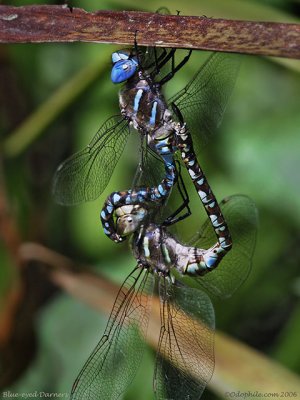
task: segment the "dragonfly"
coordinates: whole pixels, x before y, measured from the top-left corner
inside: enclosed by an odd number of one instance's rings
[[[151,202],[160,207],[167,199],[178,177],[175,162],[178,153],[186,167],[214,228],[217,239],[215,256],[206,261],[211,264],[217,262],[231,249],[232,243],[228,228],[217,201],[200,166],[197,157],[202,137],[208,137],[220,123],[238,72],[239,60],[235,55],[213,53],[200,68],[190,83],[167,103],[162,93],[162,88],[189,59],[191,51],[176,66],[174,61],[175,49],[163,52],[152,62],[147,62],[145,68],[136,41],[133,50],[121,50],[113,53],[112,58],[113,64],[111,76],[114,83],[124,83],[119,95],[121,116],[110,118],[102,127],[87,147],[64,162],[58,169],[54,178],[54,194],[57,201],[62,204],[74,204],[97,198],[105,188],[129,135],[129,125],[138,131],[147,141],[147,148],[156,154],[162,159],[165,170],[163,178],[160,183],[153,187],[143,187],[114,193],[107,198],[100,215],[105,234],[117,243],[125,239],[116,232],[113,217],[115,209],[125,204],[137,204]],[[158,80],[159,72],[171,59],[171,71]]]
[[[212,267],[217,265],[232,246],[231,235],[216,198],[201,168],[194,150],[192,137],[186,121],[192,109],[193,114],[198,112],[193,109],[194,94],[198,95],[197,86],[200,78],[204,78],[204,71],[209,71],[219,57],[229,57],[215,53],[208,61],[205,68],[201,68],[201,70],[187,87],[173,98],[168,107],[161,93],[161,83],[153,83],[151,76],[139,68],[138,73],[134,72],[140,63],[134,56],[127,52],[115,52],[113,58],[116,62],[112,71],[113,80],[120,82],[124,81],[124,73],[123,66],[125,65],[126,84],[119,94],[121,113],[130,120],[135,128],[147,137],[148,146],[155,152],[162,157],[166,168],[166,175],[162,182],[156,187],[146,187],[120,192],[114,192],[107,198],[101,213],[101,219],[104,231],[108,236],[117,242],[124,239],[115,231],[113,215],[116,208],[126,204],[137,204],[164,200],[168,196],[177,178],[175,163],[175,153],[179,152],[214,228],[218,240],[213,247],[207,251],[205,259],[206,266]],[[177,68],[185,63],[189,55],[172,71],[162,79],[163,83],[175,74]],[[214,77],[214,73],[206,80],[211,81]],[[186,110],[187,118],[183,117]],[[185,110],[186,104],[190,105]]]
[[[73,384],[71,395],[71,399],[107,399],[112,400],[120,398],[132,381],[141,363],[151,308],[153,290],[157,287],[160,301],[161,325],[158,341],[153,381],[153,387],[156,399],[191,400],[199,400],[213,373],[214,365],[214,339],[215,317],[211,298],[221,298],[231,296],[249,275],[255,243],[257,227],[257,212],[253,201],[246,196],[236,195],[224,199],[221,203],[222,211],[227,219],[234,243],[232,251],[225,256],[217,269],[205,268],[201,262],[206,248],[215,241],[214,231],[209,220],[206,221],[190,245],[184,245],[172,234],[164,224],[155,223],[152,211],[143,204],[124,205],[115,210],[117,231],[123,235],[131,235],[131,248],[137,264],[125,280],[118,293],[106,327],[102,337]]]

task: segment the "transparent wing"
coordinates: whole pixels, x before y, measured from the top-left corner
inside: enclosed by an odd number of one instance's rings
[[[144,340],[148,324],[154,281],[154,276],[147,271],[136,267],[127,278],[120,289],[103,336],[87,361],[73,385],[71,395],[71,399],[81,400],[84,399],[89,400],[108,399],[113,400],[118,399],[122,391],[123,393],[134,377],[139,366],[142,356],[145,343]]]
[[[61,204],[66,205],[73,205],[96,199],[103,191],[108,183],[113,171],[124,148],[129,134],[128,122],[119,116],[113,116],[106,121],[101,127],[88,146],[79,152],[70,157],[59,166],[55,174],[53,184],[53,193],[56,201]]]
[[[169,103],[175,103],[182,114],[184,120],[192,135],[195,152],[197,155],[210,136],[215,131],[220,124],[228,101],[234,86],[240,65],[241,56],[217,52],[212,54],[206,61],[186,87],[169,100]]]
[[[165,167],[163,160],[155,153],[154,153],[144,142],[141,149],[142,154],[140,160],[140,162],[137,168],[133,182],[133,188],[144,187],[152,187],[157,186],[160,181],[166,176]]]
[[[232,295],[247,278],[251,269],[253,255],[255,247],[258,224],[258,213],[255,204],[249,197],[241,195],[237,195],[226,198],[222,201],[220,205],[232,236],[233,245],[232,249],[223,259],[218,267],[211,272],[201,277],[188,279],[192,283],[191,279],[195,281],[206,291],[211,295],[224,298]],[[202,248],[208,248],[215,243],[216,237],[211,227],[210,221],[206,221],[196,239],[195,237],[192,245]]]
[[[200,290],[183,286],[175,287],[170,281],[160,278],[161,317],[162,321],[154,380],[154,388],[157,399],[190,400],[198,400],[210,379],[213,373],[214,367],[214,309],[208,296]]]

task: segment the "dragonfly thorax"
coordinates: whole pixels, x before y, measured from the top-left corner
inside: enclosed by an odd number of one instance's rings
[[[132,240],[131,245],[134,256],[145,268],[149,269],[153,272],[157,273],[161,273],[164,275],[168,275],[173,263],[171,258],[169,257],[168,250],[165,246],[164,242],[165,234],[165,230],[160,226],[153,223],[147,224],[141,226],[140,230],[135,233]]]
[[[144,132],[153,132],[163,125],[164,121],[165,113],[167,109],[167,105],[165,100],[157,85],[153,85],[152,82],[144,77],[141,79],[137,79],[134,77],[127,81],[124,87],[119,94],[119,103],[122,114],[131,122],[135,129]]]

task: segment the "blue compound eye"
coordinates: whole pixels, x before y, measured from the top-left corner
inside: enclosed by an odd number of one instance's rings
[[[129,59],[125,60],[122,60],[118,61],[113,65],[111,73],[111,79],[113,83],[119,83],[123,82],[127,80],[135,74],[137,67],[137,62],[133,59]]]
[[[126,50],[122,50],[112,53],[112,61],[114,64],[119,61],[124,60],[128,60],[130,57],[130,52]]]

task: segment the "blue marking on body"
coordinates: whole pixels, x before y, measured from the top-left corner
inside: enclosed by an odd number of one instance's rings
[[[156,118],[157,104],[158,104],[156,100],[153,104],[151,111],[150,124],[151,125],[155,125]]]
[[[160,139],[158,143],[156,144],[156,148],[160,151],[164,151],[168,150],[170,152],[168,141],[168,138],[164,138],[166,139]]]
[[[113,52],[112,55],[112,61],[114,64],[119,61],[124,60],[128,60],[129,58],[129,54],[125,51],[126,52],[122,51],[116,51],[118,52]],[[131,59],[134,60],[134,58]]]
[[[139,106],[140,101],[143,94],[143,90],[141,89],[139,89],[136,94],[135,98],[134,99],[134,112],[137,113]]]
[[[162,157],[164,161],[167,165],[167,167],[173,166],[174,158],[173,154],[169,153],[170,154],[163,154]]]
[[[107,210],[109,214],[112,213],[113,209],[114,211],[114,208],[112,204],[110,204],[106,206],[106,210]]]
[[[194,263],[190,264],[188,266],[188,272],[192,274],[193,274],[197,273],[195,272],[198,271],[199,267],[198,264]]]
[[[205,261],[205,262],[207,266],[209,269],[213,267],[215,264],[217,260],[215,259],[217,258],[210,257],[206,260]]]
[[[162,196],[158,193],[153,193],[151,197],[152,201],[155,201],[156,203],[156,201],[161,199]]]
[[[106,214],[104,210],[102,211],[101,211],[100,215],[102,219],[105,219],[106,218]]]
[[[118,193],[114,193],[112,199],[112,200],[114,204],[118,202],[119,201],[121,197]]]
[[[168,146],[163,146],[165,147],[161,147],[159,150],[160,154],[163,156],[173,155],[172,154]]]
[[[145,193],[146,192],[142,191],[138,193],[137,198],[138,202],[144,202],[145,200]]]
[[[167,192],[161,184],[158,185],[158,190],[161,195],[164,196],[168,193]]]

